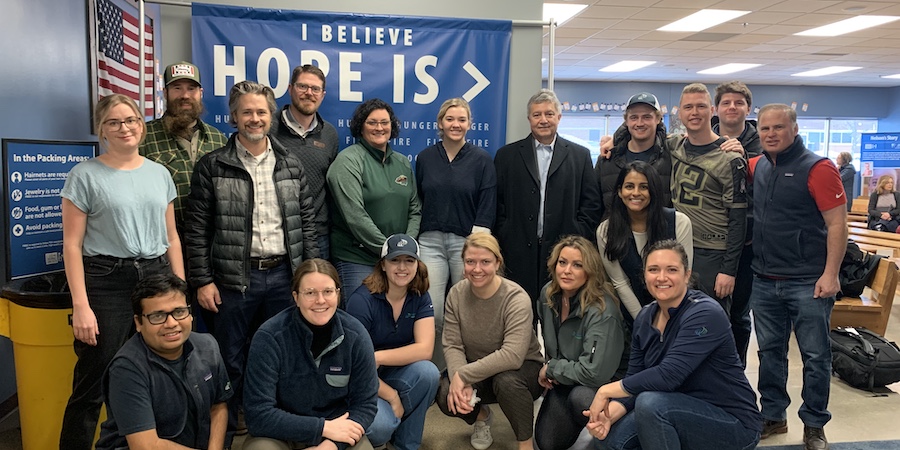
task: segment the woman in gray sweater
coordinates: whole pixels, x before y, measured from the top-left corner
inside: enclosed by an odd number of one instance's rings
[[[474,432],[470,440],[473,447],[480,450],[488,448],[493,442],[490,431],[492,412],[485,404],[498,403],[510,422],[520,449],[532,449],[534,411],[533,402],[540,394],[542,389],[537,380],[543,360],[537,338],[532,327],[533,318],[530,298],[519,285],[502,277],[503,258],[497,240],[488,233],[474,233],[467,238],[462,252],[465,279],[451,288],[446,301],[443,345],[447,368],[442,378],[436,400],[440,408],[446,415],[459,417],[474,425]]]

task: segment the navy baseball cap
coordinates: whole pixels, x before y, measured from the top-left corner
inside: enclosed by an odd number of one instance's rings
[[[410,256],[418,260],[419,258],[419,246],[415,239],[408,235],[404,234],[394,234],[387,239],[383,245],[381,255],[383,259],[390,260],[402,255]]]
[[[646,92],[642,92],[634,95],[628,101],[626,109],[636,104],[646,104],[652,107],[657,111],[660,111],[660,106],[657,97],[652,94]]]

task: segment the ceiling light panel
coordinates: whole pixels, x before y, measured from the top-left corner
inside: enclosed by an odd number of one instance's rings
[[[644,61],[624,60],[606,67],[599,69],[599,71],[604,72],[628,72],[640,69],[651,65],[656,63],[656,61]]]
[[[704,9],[679,20],[671,23],[658,29],[660,31],[687,32],[696,32],[709,28],[747,14],[751,11],[726,10],[710,9]]]
[[[547,22],[551,19],[555,20],[558,25],[561,25],[578,14],[588,6],[584,4],[543,3],[543,21]]]
[[[739,63],[731,63],[699,71],[698,74],[711,75],[721,75],[734,73],[750,69],[761,66],[761,64]]]
[[[800,36],[807,36],[830,37],[837,36],[865,29],[874,27],[898,20],[900,16],[889,16],[861,15],[822,26],[794,34]]]
[[[863,67],[839,66],[833,66],[793,74],[790,76],[805,77],[814,77],[831,75],[860,69]]]

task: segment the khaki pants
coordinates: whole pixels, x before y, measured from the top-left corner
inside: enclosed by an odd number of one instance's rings
[[[312,447],[307,445],[298,443],[290,443],[276,439],[257,437],[248,437],[242,446],[243,450],[298,450]],[[348,450],[373,450],[373,447],[365,435],[355,446],[348,447]]]

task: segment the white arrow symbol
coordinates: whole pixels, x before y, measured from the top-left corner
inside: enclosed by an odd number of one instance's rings
[[[472,87],[462,96],[467,102],[471,102],[473,98],[474,98],[490,84],[490,81],[476,68],[474,64],[470,61],[465,64],[463,68],[467,72],[476,80],[476,84]]]

